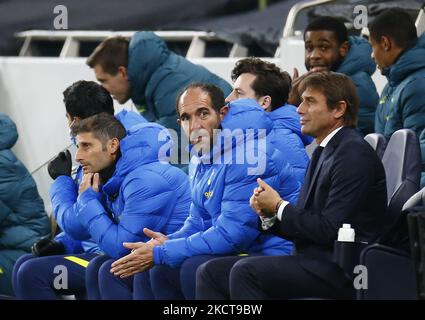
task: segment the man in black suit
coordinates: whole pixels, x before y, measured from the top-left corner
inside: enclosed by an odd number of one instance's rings
[[[294,242],[296,252],[292,256],[256,257],[228,257],[211,260],[198,269],[197,278],[197,299],[283,299],[315,297],[348,299],[352,297],[354,292],[351,275],[347,275],[333,260],[334,242],[337,238],[338,229],[345,223],[350,223],[355,230],[357,242],[374,242],[382,231],[385,220],[386,204],[387,200],[385,174],[382,163],[370,146],[354,129],[357,121],[358,101],[355,87],[350,79],[345,75],[336,73],[318,72],[308,76],[301,82],[302,102],[297,110],[301,117],[302,132],[315,137],[318,146],[313,154],[299,198],[297,206],[293,206],[280,197],[278,193],[260,179],[250,202],[251,206],[261,219],[260,227],[265,232],[271,232]]]

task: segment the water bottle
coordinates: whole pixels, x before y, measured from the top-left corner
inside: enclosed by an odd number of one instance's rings
[[[355,240],[355,232],[353,228],[352,229],[350,224],[343,224],[343,227],[339,229],[338,234],[338,241],[341,242],[354,242]]]

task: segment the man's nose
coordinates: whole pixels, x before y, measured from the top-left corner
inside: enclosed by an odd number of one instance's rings
[[[196,117],[194,117],[190,122],[190,129],[191,133],[193,131],[201,128],[201,121]]]
[[[314,48],[316,49],[313,49],[310,55],[310,58],[313,59],[317,59],[321,58],[321,54],[319,49],[318,48]]]
[[[233,91],[225,98],[225,102],[228,103],[236,99],[234,91]]]
[[[297,113],[301,115],[305,113],[304,103],[302,102],[301,102],[298,107],[296,111],[297,111]]]
[[[82,158],[81,152],[79,148],[78,147],[75,155],[75,159],[78,163],[79,162],[83,159]]]

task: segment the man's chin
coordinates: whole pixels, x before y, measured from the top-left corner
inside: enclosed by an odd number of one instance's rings
[[[123,98],[119,98],[113,97],[114,101],[115,99],[120,105],[121,103],[121,105],[126,103],[130,98],[128,97]]]
[[[314,137],[310,130],[304,126],[302,124],[301,126],[301,130],[302,134],[307,135]]]

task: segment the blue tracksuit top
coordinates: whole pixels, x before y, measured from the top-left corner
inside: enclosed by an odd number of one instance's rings
[[[93,235],[97,233],[90,232],[77,216],[80,208],[77,202],[78,190],[81,174],[77,174],[76,182],[69,177],[63,176],[58,177],[54,182],[50,190],[51,197],[55,215],[59,225],[67,234],[66,236],[60,235],[57,240],[65,244],[67,252],[74,253],[75,248],[78,248],[77,243],[74,239],[81,240],[82,248],[87,252],[96,252],[103,251],[111,256],[111,250],[104,248],[101,244],[99,250],[98,241]],[[125,165],[123,158],[127,160],[140,171],[138,167],[142,164],[146,166],[149,163],[158,163],[157,154],[157,150],[167,144],[158,142],[157,135],[163,128],[160,126],[152,128],[145,124],[146,128],[137,128],[137,124],[146,123],[143,117],[136,113],[124,110],[115,116],[127,129],[134,128],[136,130],[130,130],[131,138],[127,137],[122,141],[121,150],[123,155],[127,154],[141,153],[133,159],[128,156],[123,156],[117,163],[117,167],[114,175],[115,185],[116,187],[116,176],[123,173],[118,167],[118,162],[123,169]],[[110,211],[109,207],[114,207],[115,213],[117,214],[125,208],[115,205],[113,200],[110,204],[104,199],[100,202]],[[173,217],[166,226],[173,228],[173,224],[179,224],[179,218],[176,222]],[[181,178],[183,185],[186,177],[178,171],[174,175]],[[124,146],[128,145],[128,141],[133,141],[132,148],[125,149]],[[121,196],[115,200],[123,200]],[[187,192],[188,197],[187,202],[189,202],[189,192]],[[124,201],[119,202],[124,207]],[[150,144],[145,141],[151,139]],[[130,186],[134,186],[135,182],[133,182]],[[104,187],[105,187],[111,182],[109,181]],[[182,199],[177,202],[181,204]],[[168,165],[163,165],[163,167],[168,167]],[[144,148],[143,152],[139,149]],[[176,183],[180,181],[172,181]],[[122,242],[118,245],[122,246]],[[178,206],[176,208],[180,210]]]
[[[102,251],[113,258],[118,258],[130,252],[122,246],[123,242],[149,241],[142,231],[144,227],[166,233],[170,233],[180,228],[188,214],[190,203],[190,187],[187,175],[179,169],[170,165],[166,159],[165,146],[170,143],[171,139],[169,135],[164,134],[167,130],[155,123],[142,123],[131,128],[120,144],[121,156],[116,163],[116,169],[113,175],[102,187],[99,193],[90,188],[78,196],[73,219],[82,225],[86,233],[95,240]]]

